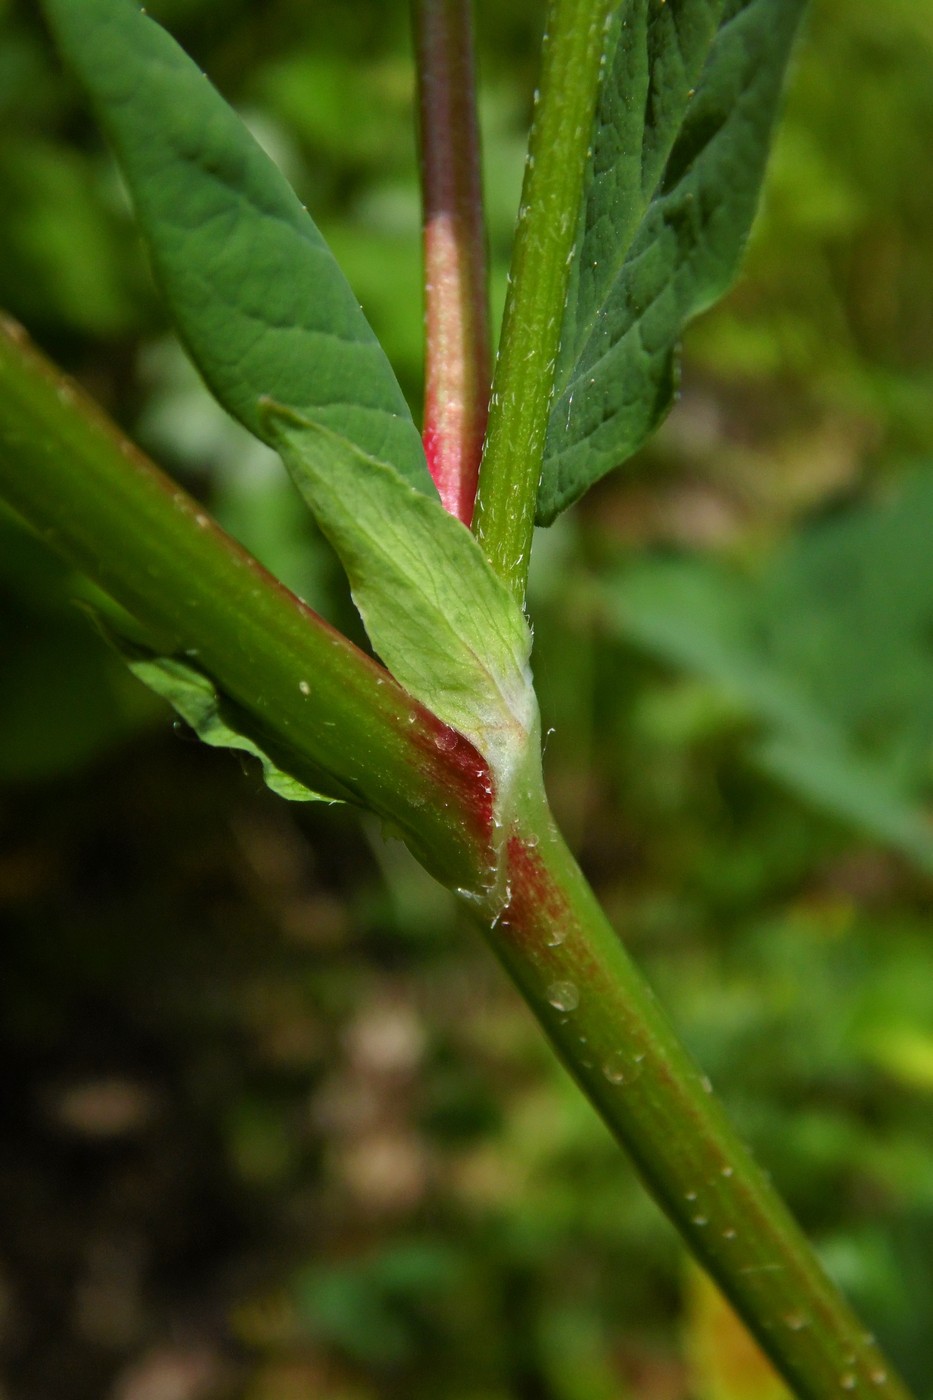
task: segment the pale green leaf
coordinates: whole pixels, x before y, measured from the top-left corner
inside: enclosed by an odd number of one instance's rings
[[[627,0],[618,7],[611,29],[562,336],[538,502],[538,523],[546,524],[604,474],[635,452],[667,412],[674,395],[676,346],[685,323],[717,299],[734,279],[755,210],[789,54],[806,0]]]
[[[147,17],[134,0],[43,0],[43,6],[62,51],[87,91],[112,142],[131,191],[159,283],[190,354],[219,401],[260,438],[265,433],[259,400],[266,394],[390,462],[420,490],[434,494],[418,434],[396,378],[353,293],[317,229],[284,178],[210,83],[164,29]]]
[[[343,438],[303,421],[274,404],[267,407],[273,438],[291,474],[348,573],[353,596],[375,650],[400,684],[448,725],[466,736],[490,764],[502,802],[537,730],[537,710],[529,668],[531,637],[524,615],[507,588],[493,572],[471,532],[433,500],[412,489],[390,465],[369,458]]]
[[[292,801],[338,801],[335,797],[313,791],[281,769],[257,743],[238,727],[236,706],[222,700],[211,681],[192,665],[177,657],[148,655],[118,640],[116,644],[136,677],[150,689],[167,701],[204,742],[210,746],[243,752],[259,760],[266,785],[278,795]]]

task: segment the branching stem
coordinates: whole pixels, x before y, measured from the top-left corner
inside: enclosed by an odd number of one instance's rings
[[[524,597],[538,489],[565,300],[599,84],[607,20],[613,8],[612,0],[549,0],[539,93],[535,105],[503,326],[490,403],[490,415],[473,526],[491,564],[521,601]]]
[[[215,682],[220,693],[249,713],[275,747],[276,761],[308,786],[377,811],[403,831],[427,867],[447,882],[468,885],[483,878],[490,818],[480,759],[469,744],[411,698],[392,677],[287,590],[212,521],[200,506],[142,455],[77,388],[36,352],[18,326],[0,315],[0,493],[51,547],[72,561],[155,636],[158,650],[192,660]]]

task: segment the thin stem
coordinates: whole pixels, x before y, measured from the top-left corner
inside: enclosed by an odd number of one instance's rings
[[[486,926],[489,940],[536,1015],[566,1067],[633,1160],[646,1185],[797,1394],[815,1400],[838,1396],[877,1400],[907,1400],[907,1392],[871,1338],[823,1272],[803,1234],[731,1126],[710,1085],[686,1053],[604,915],[540,800],[531,802],[507,843],[508,906]]]
[[[421,172],[424,215],[425,333],[425,376],[424,443],[427,461],[445,508],[469,526],[471,522],[488,409],[490,366],[486,239],[482,198],[471,5],[468,0],[412,0],[419,93]]]
[[[287,590],[215,524],[201,507],[143,456],[76,387],[33,350],[18,325],[0,317],[0,493],[54,549],[86,573],[158,638],[159,649],[193,660],[253,721],[252,735],[278,764],[312,788],[369,807],[396,824],[427,867],[443,881],[468,886],[485,872],[491,816],[483,761],[471,746],[409,697],[392,677]]]
[[[499,354],[494,377],[486,444],[481,467],[474,528],[490,562],[518,598],[523,601],[533,530],[535,509],[565,300],[596,103],[607,20],[613,7],[612,0],[550,0],[543,53],[540,93],[536,99]]]

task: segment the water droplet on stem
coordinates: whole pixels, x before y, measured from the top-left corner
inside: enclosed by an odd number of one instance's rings
[[[558,981],[549,986],[546,993],[549,1003],[559,1011],[571,1012],[578,1007],[580,999],[578,989],[572,982]]]

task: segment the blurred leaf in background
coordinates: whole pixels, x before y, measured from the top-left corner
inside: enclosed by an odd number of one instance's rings
[[[933,826],[927,809],[933,793],[933,472],[928,470],[917,473],[896,491],[895,500],[858,508],[810,526],[753,575],[709,558],[651,559],[633,563],[605,585],[606,608],[611,619],[630,640],[714,684],[738,719],[753,720],[765,733],[754,745],[755,760],[791,789],[903,853],[933,875]]]

